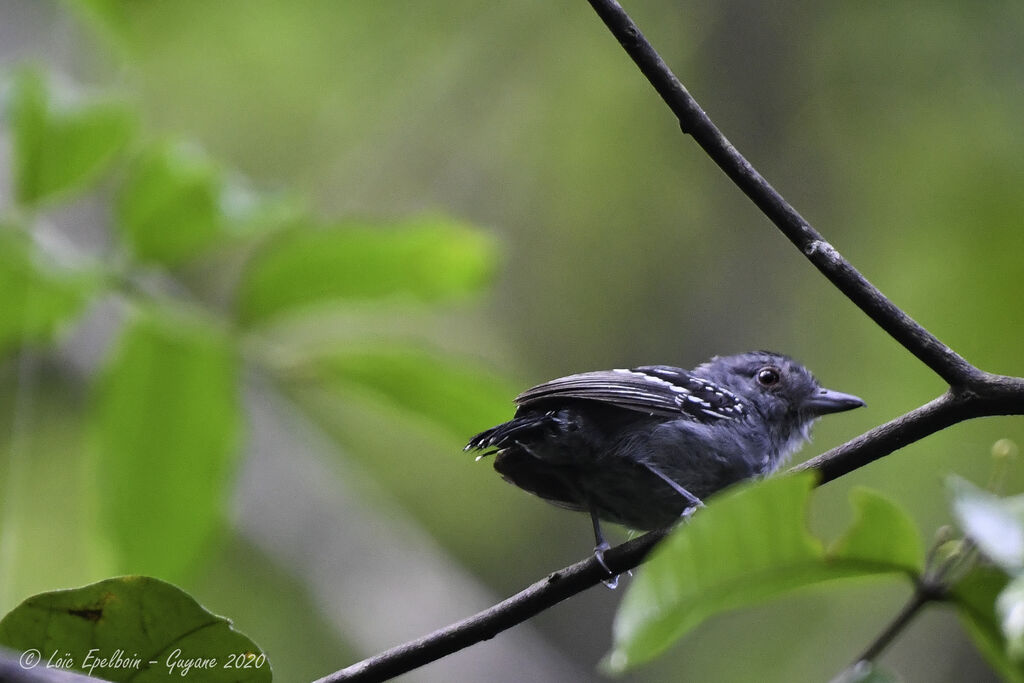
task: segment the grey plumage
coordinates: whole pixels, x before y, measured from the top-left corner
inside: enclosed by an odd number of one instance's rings
[[[700,504],[700,500],[733,483],[773,473],[809,437],[812,424],[819,416],[865,405],[858,397],[821,388],[811,373],[793,359],[780,354],[760,351],[712,359],[690,371],[668,366],[644,366],[628,370],[588,372],[556,379],[526,390],[516,398],[517,410],[513,419],[474,436],[466,449],[495,455],[494,467],[506,480],[561,507],[589,512],[593,518],[599,551],[605,546],[597,519],[645,530],[666,527]]]

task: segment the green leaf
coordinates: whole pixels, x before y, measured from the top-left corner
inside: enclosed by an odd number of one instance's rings
[[[1002,498],[981,489],[960,477],[950,476],[947,482],[953,498],[953,511],[965,534],[975,542],[983,554],[1008,572],[1017,572],[1024,568],[1024,496]]]
[[[197,254],[214,243],[226,231],[220,201],[223,182],[221,169],[197,151],[184,145],[166,143],[151,146],[133,163],[117,201],[117,227],[137,257],[165,264],[177,264]]]
[[[993,567],[982,566],[974,569],[953,588],[950,593],[965,629],[980,652],[1004,680],[1014,683],[1024,683],[1024,668],[1019,661],[1015,661],[1009,656],[1007,644],[995,606],[997,599],[1006,588],[1009,580],[1004,572]]]
[[[849,530],[831,547],[828,554],[831,558],[856,562],[874,563],[892,568],[900,568],[910,573],[919,573],[923,571],[923,558],[924,552],[920,535],[913,521],[899,506],[876,492],[865,488],[854,488],[850,495],[855,511],[855,519]]]
[[[488,425],[508,419],[511,409],[510,397],[515,393],[509,383],[457,357],[411,347],[391,346],[372,349],[343,349],[317,359],[310,368],[311,375],[317,383],[343,396],[369,396],[437,424],[462,440]]]
[[[14,80],[9,103],[10,124],[13,130],[13,154],[16,198],[22,205],[35,205],[45,198],[83,188],[100,173],[131,138],[136,127],[135,112],[122,102],[109,99],[70,104],[57,103],[40,76],[35,71],[23,70]]]
[[[896,572],[907,573],[921,567],[920,540],[906,515],[876,494],[859,491],[853,497],[857,518],[851,528],[828,554],[820,542],[807,531],[805,518],[814,478],[810,473],[798,476],[785,476],[738,486],[713,501],[672,533],[654,552],[626,593],[614,624],[614,648],[606,661],[611,670],[621,671],[655,656],[709,617],[739,607],[759,603],[792,590],[831,579]]]
[[[24,234],[13,228],[0,225],[0,312],[0,356],[25,343],[49,342],[61,326],[77,315],[98,287],[98,280],[90,274],[61,272],[44,264],[41,256],[33,248]]]
[[[38,654],[35,667],[44,668],[51,662],[114,682],[152,683],[158,681],[180,681],[268,683],[272,680],[271,668],[260,648],[250,639],[232,627],[230,620],[212,614],[181,589],[157,579],[139,576],[127,576],[109,579],[80,588],[43,593],[27,599],[0,620],[0,643],[16,650]],[[190,661],[194,664],[186,673],[185,665]]]
[[[300,311],[317,304],[374,300],[385,298],[424,302],[442,301],[477,291],[487,282],[495,266],[495,251],[493,241],[479,230],[445,219],[421,219],[400,224],[376,226],[364,223],[346,223],[319,229],[294,229],[279,235],[250,261],[243,276],[237,299],[238,317],[248,323],[257,323],[282,313]]]
[[[223,335],[208,325],[152,312],[129,323],[98,390],[96,425],[100,506],[123,571],[174,576],[182,571],[198,555],[220,527],[240,435],[237,361]]]

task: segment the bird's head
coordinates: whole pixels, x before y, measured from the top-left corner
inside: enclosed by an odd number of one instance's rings
[[[855,396],[821,387],[811,372],[788,356],[766,351],[757,351],[729,356],[717,356],[694,369],[693,374],[729,388],[740,397],[775,430],[783,441],[809,439],[811,427],[816,419],[824,415],[864,406],[864,401]]]

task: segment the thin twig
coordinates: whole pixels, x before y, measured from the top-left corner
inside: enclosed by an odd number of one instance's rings
[[[684,133],[689,134],[733,181],[808,259],[839,289],[883,329],[952,386],[968,385],[979,376],[980,372],[891,302],[847,261],[777,192],[729,142],[672,72],[619,4],[613,0],[587,0],[678,119]]]
[[[821,483],[828,482],[892,453],[901,448],[952,425],[975,417],[1024,414],[1024,378],[995,376],[981,373],[982,378],[970,392],[947,393],[916,409],[875,428],[792,469],[797,472],[813,468],[821,473]]]
[[[914,593],[896,616],[892,620],[854,661],[850,668],[856,667],[863,662],[870,662],[878,658],[884,651],[903,631],[927,603],[945,600],[949,586],[956,582],[973,563],[976,554],[972,543],[965,539],[959,552],[952,556],[940,559],[941,540],[937,540],[929,552],[923,575],[916,583]]]
[[[593,556],[585,560],[555,572],[526,589],[475,615],[415,640],[393,648],[320,679],[315,683],[332,683],[362,681],[383,681],[411,670],[478,642],[486,640],[561,601],[591,587],[608,578],[607,572]],[[603,555],[608,568],[617,573],[623,573],[640,564],[656,543],[665,535],[667,531],[653,531],[609,550]]]
[[[909,624],[924,606],[930,602],[942,599],[942,592],[923,584],[917,587],[910,599],[887,626],[854,662],[854,667],[858,663],[864,661],[871,661],[877,658]]]

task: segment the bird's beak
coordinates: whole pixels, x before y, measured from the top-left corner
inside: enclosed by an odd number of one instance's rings
[[[820,388],[802,403],[801,407],[806,413],[817,416],[846,411],[866,405],[864,401],[856,396],[823,388]]]

